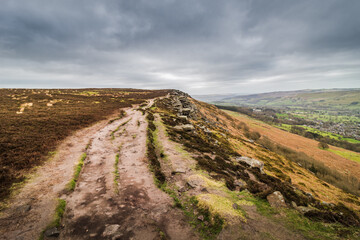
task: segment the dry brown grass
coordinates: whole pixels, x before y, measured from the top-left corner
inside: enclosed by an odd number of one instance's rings
[[[42,163],[50,152],[55,150],[58,143],[76,130],[80,129],[105,118],[121,108],[129,107],[133,104],[138,104],[142,103],[147,99],[166,95],[168,91],[164,90],[155,91],[130,89],[58,89],[44,90],[34,89],[0,89],[0,199],[6,197],[9,193],[10,188],[13,183],[20,182],[24,179],[24,175],[29,169]],[[16,113],[21,111],[21,106],[26,106],[21,113]]]

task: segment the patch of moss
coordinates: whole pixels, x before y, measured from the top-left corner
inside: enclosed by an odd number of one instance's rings
[[[46,230],[51,228],[56,227],[56,228],[60,227],[61,221],[65,212],[66,206],[66,201],[63,199],[57,199],[58,202],[56,207],[55,209],[54,220],[41,232],[39,237],[38,240],[43,240],[44,238],[44,234]]]
[[[204,208],[209,210],[212,215],[218,215],[230,222],[231,221],[237,222],[237,220],[240,220],[246,222],[246,219],[242,211],[238,210],[233,207],[233,202],[227,198],[214,194],[206,193],[208,194],[201,194],[196,196],[197,202],[198,200],[198,205],[200,208]]]

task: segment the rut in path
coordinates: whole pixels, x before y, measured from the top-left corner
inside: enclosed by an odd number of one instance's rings
[[[165,236],[170,239],[197,239],[192,229],[184,219],[181,211],[173,207],[173,202],[170,197],[155,186],[153,175],[149,170],[146,155],[146,135],[147,123],[142,113],[131,108],[126,110],[126,117],[108,125],[96,133],[87,152],[87,157],[77,185],[75,191],[66,197],[67,208],[64,220],[65,227],[61,234],[59,239],[160,239]],[[119,154],[119,162],[118,166],[120,178],[118,187],[114,181],[114,168],[116,154]],[[117,127],[117,131],[112,138],[111,134]]]
[[[108,124],[108,120],[104,120],[84,129],[77,131],[71,136],[65,139],[57,148],[57,153],[53,159],[47,162],[36,170],[36,174],[30,180],[22,189],[9,200],[10,206],[0,213],[0,238],[6,240],[28,240],[37,239],[42,231],[53,219],[55,208],[57,203],[56,199],[71,179],[73,175],[73,169],[74,165],[78,160],[93,135]],[[118,115],[118,113],[109,117],[112,118]]]

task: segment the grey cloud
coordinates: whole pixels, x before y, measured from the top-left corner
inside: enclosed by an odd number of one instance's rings
[[[360,87],[360,40],[360,18],[358,14],[360,2],[355,0],[304,1],[266,0],[227,1],[207,0],[196,1],[184,0],[137,0],[133,1],[109,0],[105,1],[83,0],[46,1],[42,0],[23,1],[17,0],[4,0],[0,9],[0,87],[22,86],[27,87],[123,87],[178,88],[193,94],[227,92],[253,92],[294,89],[306,88],[331,87]]]

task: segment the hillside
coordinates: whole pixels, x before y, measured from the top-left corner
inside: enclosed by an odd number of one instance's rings
[[[304,90],[298,91],[276,92],[239,96],[225,98],[215,103],[221,105],[225,104],[228,105],[243,106],[241,105],[254,106],[283,107],[293,107],[311,109],[355,110],[360,110],[360,89],[331,89],[329,90]]]
[[[309,159],[296,151],[303,151],[304,145],[287,155],[272,146],[286,143],[272,137],[273,128],[266,131],[267,126],[254,123],[237,115],[230,115],[212,105],[195,100],[185,93],[174,90],[144,92],[142,99],[125,106],[121,105],[125,100],[122,91],[103,94],[109,96],[119,114],[104,114],[95,122],[76,127],[78,131],[63,138],[61,142],[49,142],[48,149],[54,152],[49,160],[35,170],[29,181],[12,193],[0,215],[0,233],[4,239],[54,239],[267,239],[358,239],[360,223],[360,201],[356,191],[352,194],[340,188],[338,182],[330,183],[326,176],[320,178],[314,171],[323,172],[319,165],[313,164],[310,171],[305,165]],[[343,161],[344,165],[334,165],[341,174],[347,169],[351,174],[356,165],[346,165],[350,162],[336,155],[332,155],[336,161]],[[81,101],[68,103],[67,108],[77,109]],[[41,114],[35,112],[27,118],[37,119]],[[88,90],[86,96],[96,95],[94,90]],[[54,129],[63,127],[60,120]],[[308,139],[288,139],[295,142]],[[108,101],[96,103],[103,106]],[[322,151],[312,148],[313,152]],[[19,162],[27,160],[18,158]]]

